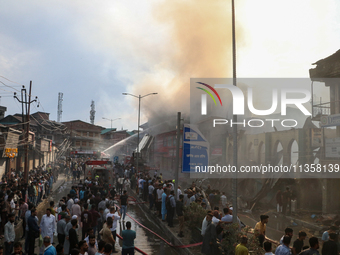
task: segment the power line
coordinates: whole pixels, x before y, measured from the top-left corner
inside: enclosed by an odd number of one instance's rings
[[[0,77],[6,79],[8,81],[9,81],[13,83],[18,83],[16,84],[22,85],[20,83],[13,81],[12,81],[5,77],[1,75],[0,76]]]

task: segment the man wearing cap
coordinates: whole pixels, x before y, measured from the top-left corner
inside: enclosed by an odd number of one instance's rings
[[[68,193],[67,198],[68,196],[67,207],[71,213],[72,215],[72,207],[74,203],[74,199],[73,201],[72,196],[73,195],[69,194]]]
[[[79,204],[79,200],[77,197],[74,201],[74,205],[73,203],[72,208],[71,214],[73,215],[71,216],[76,215],[79,220],[81,215],[82,211],[81,213],[81,208]],[[78,223],[79,225],[80,220]]]
[[[65,229],[66,225],[69,221],[70,220],[70,216],[68,215],[62,215],[61,218],[62,219],[58,221],[57,226],[58,240],[59,244],[64,244],[66,234],[65,233]]]
[[[69,221],[66,225],[64,230],[65,236],[65,240],[63,244],[64,246],[64,253],[65,255],[69,255],[70,254],[69,247],[70,249],[69,235],[69,231],[72,227],[71,220],[69,220]]]

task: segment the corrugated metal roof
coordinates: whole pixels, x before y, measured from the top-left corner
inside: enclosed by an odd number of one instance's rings
[[[111,131],[116,131],[116,128],[111,128],[113,129],[109,128],[107,129],[105,129],[101,131],[101,135],[103,135]]]
[[[148,142],[151,137],[151,136],[147,134],[145,135],[144,136],[139,144],[139,150],[138,150],[140,153],[142,149],[143,150],[145,146],[146,146]]]

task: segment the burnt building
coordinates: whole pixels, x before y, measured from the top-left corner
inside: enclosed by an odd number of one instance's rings
[[[71,155],[84,156],[89,156],[94,154],[100,149],[102,140],[101,133],[105,128],[95,125],[79,120],[72,120],[74,121],[63,122],[62,124],[66,126],[69,134],[69,139],[71,143]]]
[[[313,103],[313,119],[319,121],[322,129],[322,145],[320,149],[321,155],[320,164],[326,167],[339,165],[340,161],[340,90],[340,50],[331,55],[314,63],[315,67],[309,70],[311,80],[314,82],[319,82],[324,83],[324,86],[329,89],[329,94],[330,96],[327,102]],[[329,178],[314,180],[322,197],[322,209],[323,213],[332,213],[340,211],[340,194],[338,191],[340,183],[340,179]]]

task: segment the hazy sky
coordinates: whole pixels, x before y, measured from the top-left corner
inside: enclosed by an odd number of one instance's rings
[[[227,76],[231,74],[230,67],[225,72],[210,70],[206,59],[224,58],[228,67],[231,63],[230,52],[230,0],[224,1],[215,0],[145,1],[74,0],[42,1],[15,1],[0,0],[0,75],[18,83],[10,82],[0,76],[0,80],[9,86],[29,85],[29,81],[33,80],[33,95],[39,96],[42,106],[39,110],[51,113],[50,118],[56,121],[58,92],[64,92],[63,111],[62,121],[78,119],[89,122],[89,115],[91,100],[96,101],[96,124],[109,127],[111,123],[101,118],[123,118],[113,123],[115,127],[135,129],[137,117],[137,99],[123,96],[122,92],[145,94],[158,91],[159,95],[143,99],[142,104],[142,123],[153,112],[169,107],[176,114],[177,108],[176,97],[183,101],[189,98],[181,95],[180,87],[190,84],[189,77],[206,77]],[[333,53],[340,48],[340,2],[336,0],[237,0],[236,9],[238,29],[238,54],[237,71],[239,77],[308,77],[308,71],[312,63]],[[15,89],[0,85],[1,104],[8,108],[7,114],[13,114],[21,111],[20,105],[10,96]],[[204,61],[199,64],[200,54],[204,55]],[[174,82],[181,75],[180,85]],[[226,37],[219,37],[225,29]],[[38,110],[34,105],[32,112]],[[204,47],[209,49],[203,52]]]

